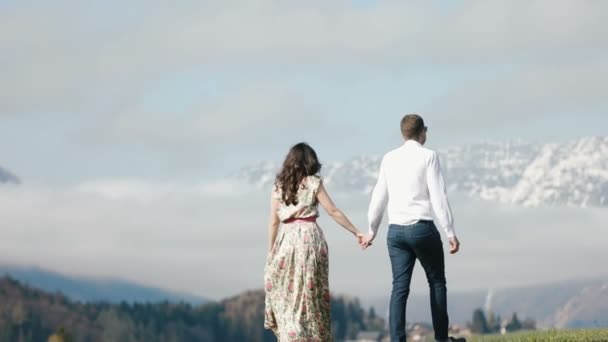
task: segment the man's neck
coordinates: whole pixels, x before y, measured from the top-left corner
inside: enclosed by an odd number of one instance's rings
[[[418,145],[422,145],[422,143],[416,139],[406,139],[404,144],[409,144],[413,143]]]

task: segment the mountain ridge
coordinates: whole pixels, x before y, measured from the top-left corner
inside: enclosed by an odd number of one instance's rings
[[[525,142],[520,140],[508,142],[488,142],[437,149],[448,186],[448,191],[462,193],[468,196],[510,205],[518,205],[526,207],[551,206],[592,207],[608,207],[608,136],[582,138],[561,143],[552,143],[542,144]],[[382,156],[375,155],[353,157],[346,161],[331,162],[325,163],[321,174],[324,178],[328,188],[332,191],[356,194],[368,194],[373,190]],[[259,189],[271,186],[279,167],[278,163],[262,162],[256,165],[242,168],[234,174],[231,178]]]
[[[20,184],[21,180],[13,173],[6,169],[1,166],[0,167],[0,183],[15,184]]]
[[[531,318],[536,321],[538,327],[549,329],[567,329],[608,327],[608,278],[574,279],[516,287],[469,291],[465,292],[453,292],[448,295],[450,319],[453,323],[465,324],[471,321],[473,310],[480,308],[506,318],[515,313],[522,319]],[[431,316],[428,301],[428,294],[411,294],[408,300],[408,320],[416,322],[430,321]],[[380,311],[387,313],[388,297],[375,299],[371,304]]]
[[[480,290],[465,292],[454,292],[449,295],[451,320],[455,323],[466,324],[475,309],[482,307],[504,317],[516,313],[523,318],[534,318],[540,327],[549,328],[589,328],[608,325],[608,291],[608,278],[590,278],[588,279],[572,279],[550,283],[500,289]],[[52,283],[42,284],[34,282],[16,272],[11,273],[3,272],[7,268],[0,265],[0,278],[6,273],[14,279],[30,287],[53,294],[60,293],[70,300],[82,303],[93,303],[102,302],[111,304],[158,303],[182,303],[195,306],[216,303],[226,304],[238,299],[240,295],[233,296],[219,301],[208,301],[204,300],[190,301],[176,295],[163,297],[156,300],[139,300],[124,297],[111,300],[101,297],[83,299],[73,293],[71,287],[58,287]],[[415,322],[425,322],[430,320],[430,312],[428,306],[428,294],[413,294],[408,301],[408,320]],[[388,301],[388,297],[366,302],[380,313],[386,312]],[[243,291],[243,294],[256,293],[256,307],[260,307],[258,299],[260,290]],[[342,299],[355,300],[350,296],[341,295]],[[74,284],[79,284],[80,277],[74,277]],[[169,291],[155,289],[164,293],[173,293]],[[227,310],[235,314],[239,311]],[[69,276],[60,276],[69,280]],[[13,277],[16,273],[20,277]],[[225,309],[233,307],[229,305]]]
[[[196,306],[210,301],[195,295],[175,292],[118,279],[97,279],[81,276],[70,276],[37,267],[31,267],[7,265],[0,264],[0,276],[8,275],[14,279],[28,285],[51,293],[60,292],[72,300],[84,302],[99,302],[118,303],[122,302],[133,303],[154,303],[166,301],[175,302],[186,302]]]

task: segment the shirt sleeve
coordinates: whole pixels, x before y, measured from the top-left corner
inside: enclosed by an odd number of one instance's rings
[[[384,168],[385,163],[383,159],[380,166],[377,182],[373,190],[368,211],[369,233],[375,238],[384,215],[388,200],[388,192]]]
[[[448,238],[455,237],[455,233],[451,208],[448,200],[445,182],[441,171],[440,162],[437,153],[433,152],[428,162],[427,171],[427,181],[431,204],[439,225],[445,231]]]

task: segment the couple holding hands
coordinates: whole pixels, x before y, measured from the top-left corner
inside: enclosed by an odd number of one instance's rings
[[[269,251],[264,272],[265,293],[265,328],[272,329],[279,341],[324,342],[331,341],[328,247],[322,231],[316,222],[319,203],[333,220],[353,234],[363,249],[369,248],[374,240],[386,209],[388,209],[389,228],[387,238],[393,281],[389,313],[389,327],[392,342],[406,342],[406,306],[415,260],[419,260],[425,271],[429,285],[432,319],[436,341],[465,341],[448,336],[448,317],[444,254],[441,238],[434,221],[446,232],[451,254],[458,253],[460,244],[454,232],[452,215],[437,153],[424,147],[428,130],[419,114],[407,114],[401,121],[400,128],[406,143],[384,155],[369,206],[369,231],[365,234],[358,230],[332,201],[319,176],[321,165],[314,150],[306,143],[299,143],[290,149],[276,178],[271,196],[269,232]]]

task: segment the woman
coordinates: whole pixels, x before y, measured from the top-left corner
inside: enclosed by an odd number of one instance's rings
[[[290,341],[324,342],[331,341],[330,320],[330,303],[328,279],[328,247],[322,231],[316,223],[319,203],[335,221],[354,235],[362,245],[364,236],[332,202],[322,183],[322,179],[317,175],[321,167],[314,150],[305,143],[299,143],[291,148],[277,177],[272,191],[269,230],[269,253],[265,268],[265,289],[266,293],[265,328],[273,330],[279,342]]]

